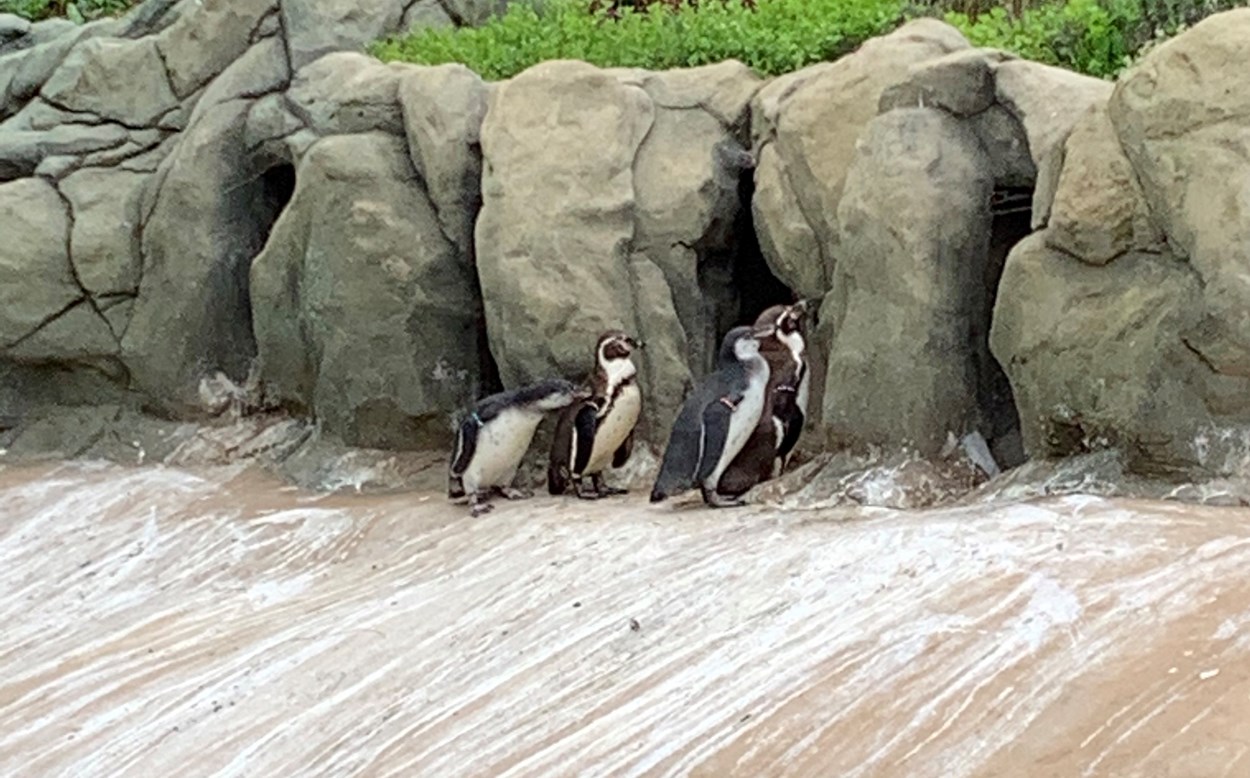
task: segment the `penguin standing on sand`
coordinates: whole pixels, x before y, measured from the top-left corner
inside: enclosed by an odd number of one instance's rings
[[[723,339],[718,359],[718,369],[703,380],[686,400],[673,426],[660,470],[649,499],[655,503],[696,486],[700,488],[704,502],[713,507],[724,507],[743,504],[740,500],[719,495],[716,490],[722,474],[743,447],[758,424],[765,405],[770,370],[767,362],[760,353],[760,340],[773,335],[774,325],[752,327],[734,327]]]
[[[596,363],[589,380],[591,396],[569,406],[560,414],[551,448],[547,476],[549,494],[564,494],[572,479],[578,498],[596,499],[623,493],[627,490],[605,486],[602,473],[610,464],[614,469],[623,466],[632,453],[633,433],[642,409],[641,391],[636,382],[637,369],[631,358],[634,350],[645,345],[619,330],[611,330],[602,334],[596,344]],[[592,483],[587,489],[586,480]]]
[[[795,377],[793,382],[780,383],[773,404],[773,416],[776,421],[778,432],[775,464],[770,473],[770,477],[783,473],[802,431],[806,417],[810,388],[810,379],[803,332],[805,319],[810,301],[805,300],[788,306],[779,305],[771,307],[761,313],[756,323],[772,322],[776,328],[775,341],[786,348],[791,356]],[[775,352],[769,352],[770,364],[773,356],[782,357]]]
[[[773,478],[778,473],[779,449],[796,414],[795,397],[799,380],[800,363],[795,359],[790,345],[782,340],[783,334],[782,326],[789,323],[789,306],[778,305],[768,308],[757,317],[754,325],[761,326],[774,325],[774,334],[760,340],[760,353],[768,363],[770,369],[763,408],[758,423],[742,449],[725,470],[715,488],[719,496],[732,498],[740,496],[759,483]],[[800,416],[798,422],[800,429],[802,421]]]
[[[510,486],[539,424],[547,413],[565,408],[583,396],[570,381],[559,379],[549,379],[528,386],[491,395],[478,401],[459,426],[449,469],[448,498],[455,499],[468,495],[471,515],[477,516],[494,508],[487,501],[492,492],[513,500],[531,496],[531,492]]]

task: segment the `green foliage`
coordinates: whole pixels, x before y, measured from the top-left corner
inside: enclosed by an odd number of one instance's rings
[[[644,14],[624,7],[616,20],[603,11],[588,12],[585,0],[548,0],[540,7],[520,2],[511,4],[505,14],[478,28],[421,30],[405,37],[380,41],[370,51],[381,59],[428,64],[463,62],[487,79],[505,79],[542,60],[577,59],[605,67],[634,67],[657,69],[707,64],[736,58],[764,75],[788,72],[814,62],[833,59],[853,49],[865,39],[892,29],[902,20],[902,0],[761,0],[754,11],[735,3],[708,3],[697,7],[653,8]]]
[[[0,13],[11,13],[33,21],[38,21],[55,17],[65,17],[78,23],[120,14],[137,4],[141,0],[0,0]]]
[[[670,8],[656,4],[643,14],[625,6],[614,19],[606,10],[588,10],[587,0],[535,0],[513,3],[503,15],[478,28],[420,30],[406,36],[374,43],[370,52],[381,59],[433,65],[456,61],[467,65],[488,80],[506,79],[544,59],[578,59],[604,67],[673,68],[737,59],[764,75],[775,75],[839,57],[871,37],[887,32],[912,16],[938,15],[962,31],[974,45],[1000,48],[1034,60],[1105,78],[1112,78],[1150,46],[1213,13],[1250,4],[1250,0],[1060,0],[1030,7],[1014,18],[1002,5],[976,15],[940,9],[971,5],[965,0],[929,0],[940,5],[917,5],[906,0],[757,0],[755,10],[736,2],[707,2]]]

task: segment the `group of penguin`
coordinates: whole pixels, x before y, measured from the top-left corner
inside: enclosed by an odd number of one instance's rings
[[[723,338],[714,372],[704,377],[686,399],[673,425],[649,501],[655,503],[698,487],[705,503],[716,508],[743,504],[741,496],[756,484],[783,472],[800,434],[807,409],[810,385],[803,332],[808,303],[804,302],[771,306],[760,314],[753,325],[733,327]],[[595,345],[595,368],[582,386],[556,377],[482,398],[459,422],[449,468],[448,494],[451,501],[466,498],[473,517],[490,510],[493,495],[519,500],[533,495],[529,490],[513,488],[512,481],[541,421],[550,413],[559,413],[547,470],[547,490],[554,495],[566,494],[571,486],[580,499],[598,499],[627,491],[605,485],[603,471],[622,467],[632,454],[635,428],[642,411],[642,396],[632,355],[646,345],[620,330],[604,331]]]

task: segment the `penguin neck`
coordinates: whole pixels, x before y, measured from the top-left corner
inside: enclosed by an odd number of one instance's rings
[[[805,343],[803,337],[798,331],[787,333],[783,333],[779,331],[776,336],[790,351],[797,363],[803,363],[803,355],[805,348]]]
[[[600,394],[610,402],[620,390],[634,380],[637,370],[631,359],[627,358],[600,360],[598,379]]]

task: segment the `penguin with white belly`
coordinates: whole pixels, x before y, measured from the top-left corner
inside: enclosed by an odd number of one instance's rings
[[[650,502],[655,503],[695,487],[700,488],[704,502],[713,507],[725,507],[744,504],[740,499],[717,494],[717,486],[724,471],[742,449],[759,422],[764,409],[770,372],[768,363],[760,352],[760,340],[771,336],[775,329],[773,325],[750,327],[742,326],[731,329],[722,341],[717,370],[705,378],[685,401],[672,429],[661,467],[650,496]]]
[[[471,515],[477,516],[494,508],[488,501],[490,494],[498,494],[508,499],[521,499],[533,495],[528,490],[511,488],[511,484],[539,424],[548,413],[563,409],[587,395],[571,382],[563,379],[548,379],[531,385],[494,394],[479,400],[459,426],[449,469],[448,498],[455,499],[468,495]]]
[[[636,380],[637,368],[632,359],[633,350],[643,348],[644,344],[620,330],[608,330],[597,340],[595,368],[588,380],[591,396],[570,406],[560,414],[551,448],[547,476],[549,493],[555,495],[565,494],[572,480],[577,497],[584,499],[597,499],[611,495],[624,494],[627,490],[606,486],[602,472],[609,467],[621,468],[632,454],[634,430],[642,410],[642,395]]]
[[[804,329],[808,311],[815,301],[804,300],[789,306],[777,306],[768,310],[775,312],[776,338],[788,347],[796,364],[797,380],[793,394],[788,398],[780,392],[774,406],[774,417],[778,419],[783,428],[783,436],[778,446],[776,475],[784,471],[804,426],[807,412],[811,385],[809,364],[805,351]]]

